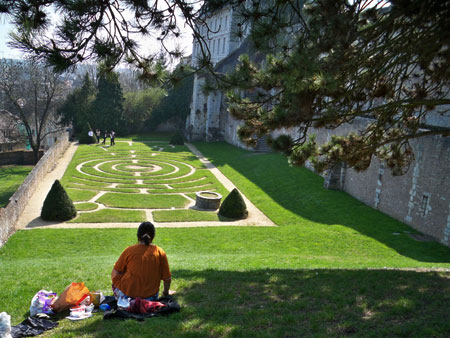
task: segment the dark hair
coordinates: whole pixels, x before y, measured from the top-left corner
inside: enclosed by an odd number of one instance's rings
[[[146,246],[148,246],[155,236],[155,229],[154,225],[150,222],[142,222],[138,228],[137,235],[139,241],[143,241],[144,242]]]

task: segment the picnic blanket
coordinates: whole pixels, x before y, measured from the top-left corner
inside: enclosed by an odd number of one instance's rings
[[[11,328],[11,336],[14,338],[36,336],[41,334],[45,331],[50,330],[57,326],[58,323],[43,318],[29,317],[19,324]]]
[[[134,299],[130,304],[130,307],[125,310],[117,307],[117,303],[114,297],[107,296],[102,304],[108,304],[111,308],[111,310],[105,312],[103,318],[104,320],[111,319],[134,319],[140,321],[150,318],[169,314],[180,311],[180,305],[170,296],[162,297],[153,302],[138,298]]]

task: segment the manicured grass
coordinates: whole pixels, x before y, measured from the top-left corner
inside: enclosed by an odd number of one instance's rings
[[[94,203],[79,203],[75,204],[77,211],[87,211],[94,210],[98,208],[98,205]]]
[[[90,200],[91,198],[95,196],[98,192],[90,190],[70,189],[70,188],[65,190],[73,202],[84,201]]]
[[[155,221],[158,222],[184,222],[213,221],[217,221],[224,220],[223,217],[219,217],[216,212],[204,211],[194,210],[190,209],[188,210],[167,210],[155,211],[152,213]]]
[[[429,266],[450,268],[450,248],[435,242],[418,242],[411,238],[407,233],[418,233],[409,226],[365,205],[344,192],[323,189],[323,179],[305,168],[289,166],[286,159],[283,155],[275,153],[259,155],[222,143],[195,143],[199,150],[223,173],[267,216],[276,223],[301,241],[298,245],[310,251],[314,257],[326,257],[335,262],[335,267],[339,267],[341,259],[346,255],[353,256],[353,267],[382,266],[395,267],[420,267]]]
[[[61,319],[58,327],[43,336],[64,337],[141,337],[148,334],[159,337],[318,337],[351,335],[369,337],[445,337],[449,331],[448,310],[450,303],[450,273],[355,269],[358,264],[358,255],[344,255],[337,261],[330,246],[328,256],[315,254],[318,244],[303,241],[301,232],[288,226],[276,228],[242,227],[157,229],[155,243],[166,251],[173,276],[172,289],[177,291],[176,298],[183,310],[166,318],[153,318],[143,322],[114,320],[105,322],[98,312],[93,318],[77,322]],[[136,242],[136,229],[47,229],[17,232],[0,251],[0,296],[3,310],[12,315],[13,324],[20,322],[27,314],[31,298],[41,288],[61,293],[71,281],[84,281],[90,290],[99,290],[110,296],[110,273],[115,262],[123,250]],[[334,266],[346,266],[352,269],[333,269]]]
[[[150,135],[140,137],[118,138],[116,146],[106,147],[99,145],[83,145],[79,146],[61,181],[68,192],[73,201],[86,202],[101,192],[106,193],[95,201],[103,204],[108,208],[126,208],[155,209],[183,208],[188,206],[190,201],[182,194],[193,193],[204,190],[216,191],[222,194],[228,193],[224,187],[194,154],[190,152],[186,146],[174,146],[169,144],[167,140],[157,141]],[[94,217],[95,213],[87,213],[78,219],[88,222],[90,217]],[[79,209],[80,213],[88,211]],[[165,139],[171,137],[166,135]]]
[[[87,213],[80,214],[74,219],[68,222],[71,223],[95,223],[118,222],[141,222],[146,221],[146,216],[144,211],[136,210],[125,210],[105,209],[101,210]]]
[[[188,203],[187,199],[180,195],[172,195],[140,194],[107,193],[99,198],[97,201],[110,207],[125,208],[160,208],[183,207]]]
[[[394,268],[450,268],[450,249],[437,243],[413,241],[404,231],[414,232],[411,228],[362,204],[344,192],[323,190],[321,178],[305,169],[289,167],[284,157],[277,154],[257,155],[223,144],[201,144],[197,147],[248,197],[279,226],[265,227],[157,228],[155,242],[166,251],[173,276],[172,289],[177,291],[176,298],[182,307],[182,312],[165,318],[154,318],[143,322],[127,321],[103,321],[99,314],[80,322],[60,321],[60,325],[46,336],[65,337],[140,337],[147,335],[162,337],[336,337],[351,335],[359,337],[446,337],[450,331],[448,312],[450,305],[450,272],[398,271]],[[111,295],[110,274],[115,261],[126,247],[136,242],[136,229],[35,229],[15,233],[0,251],[0,287],[1,310],[12,315],[13,324],[20,322],[27,314],[31,298],[41,288],[60,293],[71,281],[84,281],[91,290],[98,290]]]
[[[17,189],[23,182],[29,173],[33,168],[33,166],[29,166],[9,165],[7,166],[0,166],[0,208],[5,207],[8,203],[11,196],[15,193]]]

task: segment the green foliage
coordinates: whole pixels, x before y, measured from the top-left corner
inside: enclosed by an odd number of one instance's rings
[[[230,193],[224,200],[221,205],[218,214],[225,217],[237,219],[243,219],[248,216],[248,212],[244,200],[239,192],[235,187]]]
[[[81,87],[76,89],[68,95],[63,104],[58,108],[57,112],[61,117],[61,122],[65,125],[72,124],[75,134],[80,135],[78,134],[82,133],[87,122],[92,119],[90,107],[95,97],[95,92],[96,90],[94,85],[87,72],[83,78],[83,82]]]
[[[141,131],[144,126],[144,122],[151,116],[156,106],[158,106],[161,101],[166,94],[165,90],[159,87],[155,87],[153,88],[149,88],[141,91],[129,92],[125,93],[124,98],[124,119],[126,123],[128,132],[133,133],[137,133]]]
[[[89,122],[88,124],[87,122],[79,135],[78,133],[78,139],[80,144],[93,144],[97,143],[97,138],[95,133],[90,126]],[[93,137],[89,136],[89,131],[93,131]]]
[[[187,117],[190,111],[190,101],[192,96],[194,75],[190,75],[177,81],[167,94],[161,101],[159,105],[155,107],[150,117],[145,124],[149,130],[154,130],[162,123],[169,121],[173,122],[177,128],[183,128]]]
[[[294,144],[294,142],[291,136],[286,134],[281,134],[283,135],[280,135],[275,139],[271,141],[271,146],[274,150],[282,152],[286,155],[290,155],[292,151],[292,147]]]
[[[170,144],[175,145],[184,145],[184,137],[182,132],[181,131],[177,131],[171,138],[170,140]]]
[[[450,41],[443,27],[447,27],[450,8],[447,1],[438,2],[431,0],[397,1],[346,0],[294,1],[275,0],[263,6],[255,6],[242,13],[252,27],[250,39],[254,48],[266,53],[266,61],[258,64],[247,56],[241,56],[235,72],[228,74],[220,87],[228,92],[229,112],[245,122],[239,131],[241,140],[251,145],[255,135],[263,135],[280,128],[297,128],[299,135],[297,145],[301,146],[306,141],[311,127],[333,129],[362,117],[372,117],[372,122],[361,128],[360,133],[332,139],[324,145],[316,144],[310,153],[322,170],[329,168],[338,162],[343,162],[357,170],[364,170],[368,168],[374,155],[386,163],[394,174],[402,174],[414,158],[409,140],[430,135],[450,135],[448,130],[424,130],[427,115],[435,109],[443,110],[450,102],[448,97]],[[291,156],[291,163],[304,163],[304,151],[295,151]]]
[[[55,180],[44,202],[41,213],[41,218],[48,221],[66,221],[71,219],[75,217],[77,213],[76,209],[72,201],[68,196],[66,192],[60,183],[59,180]]]
[[[110,131],[113,130],[118,134],[125,132],[125,122],[123,118],[123,103],[124,99],[117,73],[111,72],[109,73],[103,70],[100,73],[98,81],[96,97],[92,103],[90,110],[90,115],[92,116],[92,120],[90,121],[95,129],[106,130]]]

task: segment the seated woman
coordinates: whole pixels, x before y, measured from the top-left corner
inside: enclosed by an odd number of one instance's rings
[[[162,295],[165,296],[169,295],[169,290],[171,282],[171,275],[167,258],[165,252],[160,248],[152,243],[155,236],[155,228],[153,224],[149,222],[144,222],[139,227],[137,233],[138,243],[125,249],[115,264],[111,276],[113,287],[113,291],[118,303],[118,307],[127,308],[132,298],[140,298],[153,301],[157,299],[161,280],[163,281],[164,288]]]

